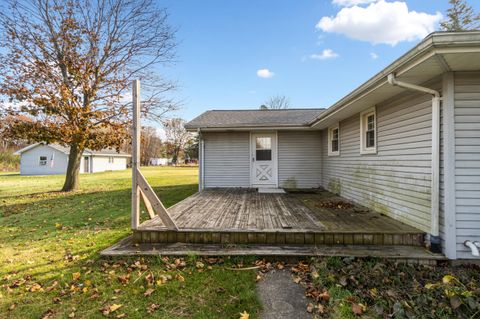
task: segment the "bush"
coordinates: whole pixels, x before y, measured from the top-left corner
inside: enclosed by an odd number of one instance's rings
[[[13,151],[0,151],[0,171],[18,171],[20,167],[20,156],[15,155],[14,156]]]

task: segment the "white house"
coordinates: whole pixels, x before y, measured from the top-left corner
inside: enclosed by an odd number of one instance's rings
[[[67,169],[69,148],[56,144],[37,143],[26,147],[16,152],[16,154],[21,156],[20,167],[20,175],[42,175],[65,174]],[[90,150],[86,149],[82,156],[80,168],[80,173],[91,173],[126,169],[130,155],[125,153],[119,153],[111,149],[106,149],[98,151]]]
[[[216,110],[205,112],[187,124],[187,130],[200,133],[200,189],[221,187],[270,188],[308,188],[321,187],[425,232],[432,247],[437,247],[449,258],[475,258],[480,240],[480,32],[437,33],[432,34],[376,75],[327,109],[249,110]]]
[[[165,166],[172,162],[167,158],[151,158],[150,161],[150,165],[155,166]]]

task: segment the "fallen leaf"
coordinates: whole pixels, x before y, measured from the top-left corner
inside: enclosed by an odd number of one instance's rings
[[[56,288],[58,285],[58,281],[55,281],[51,284],[53,285],[51,285],[45,289],[47,292],[52,290]]]
[[[68,318],[75,318],[75,314],[76,313],[72,312],[68,315]]]
[[[150,288],[146,290],[144,294],[144,296],[150,296],[154,291],[154,289]]]
[[[445,284],[448,284],[453,281],[457,279],[454,276],[450,275],[446,275],[442,278],[442,282]]]
[[[330,300],[330,296],[328,292],[329,291],[325,291],[319,295],[319,299],[326,301],[329,301]]]
[[[52,318],[53,314],[54,314],[52,310],[50,309],[46,310],[42,315],[41,318],[44,319],[48,319]]]
[[[312,313],[314,308],[314,305],[311,303],[310,302],[307,306],[306,312],[307,311],[308,313]]]
[[[43,291],[43,290],[40,284],[36,283],[35,283],[27,290],[31,292]]]
[[[80,279],[81,275],[80,272],[76,272],[72,274],[73,281],[78,281],[76,280]]]
[[[14,310],[16,308],[16,304],[15,303],[10,305],[9,310]]]
[[[130,279],[130,274],[126,274],[128,275],[122,275],[117,277],[118,281],[123,284],[128,284],[128,283]]]
[[[196,268],[199,269],[203,269],[205,265],[204,264],[203,262],[199,261],[197,261],[196,264]]]
[[[175,279],[176,279],[181,282],[184,282],[185,280],[183,276],[179,274],[177,274],[175,275]]]
[[[363,312],[363,308],[358,304],[354,303],[352,305],[352,312],[357,315],[362,315],[364,311]]]
[[[108,305],[104,307],[99,311],[103,312],[101,313],[106,316],[122,307],[122,305],[120,304],[111,304],[113,305]]]
[[[126,314],[124,313],[120,313],[122,314],[119,314],[115,317],[118,318],[125,318],[126,316]]]
[[[153,303],[147,307],[147,311],[148,313],[152,313],[153,312],[159,308],[160,308],[160,306],[156,304]]]
[[[239,319],[249,319],[249,313],[245,311],[244,310],[241,314],[240,312],[240,316]]]

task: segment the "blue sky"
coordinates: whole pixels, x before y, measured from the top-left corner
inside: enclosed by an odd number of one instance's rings
[[[168,0],[161,2],[167,7],[170,14],[170,23],[178,29],[178,62],[162,71],[171,79],[178,80],[180,87],[174,96],[183,101],[183,108],[175,114],[188,120],[209,109],[234,109],[257,108],[270,96],[280,94],[289,97],[292,107],[328,107],[379,71],[413,46],[430,31],[438,28],[438,22],[448,7],[448,0],[406,0],[331,0],[263,0],[259,1],[233,0]],[[470,1],[478,11],[480,4],[476,1]]]

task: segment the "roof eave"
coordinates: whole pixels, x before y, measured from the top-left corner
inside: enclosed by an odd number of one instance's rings
[[[396,73],[402,68],[415,63],[417,60],[430,54],[435,55],[438,50],[446,48],[459,47],[459,48],[472,46],[473,45],[478,46],[480,42],[480,31],[473,31],[460,33],[450,32],[436,32],[429,35],[425,39],[381,71],[357,88],[334,104],[312,121],[309,125],[314,126],[340,109],[348,105],[367,93],[374,91],[378,87],[387,83],[387,78],[389,74]]]

